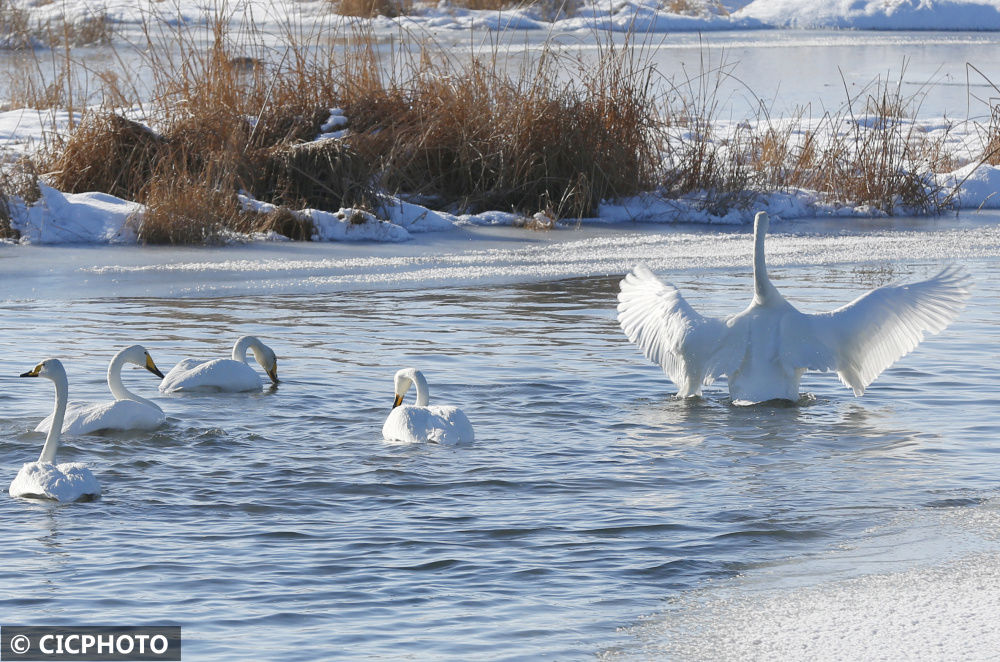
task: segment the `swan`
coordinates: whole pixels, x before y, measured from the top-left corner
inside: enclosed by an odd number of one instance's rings
[[[969,298],[969,277],[957,267],[948,267],[930,279],[914,283],[880,287],[831,312],[804,315],[786,301],[766,276],[764,240],[770,220],[766,212],[757,213],[754,225],[754,296],[748,308],[724,320],[704,317],[691,308],[675,287],[659,280],[645,265],[638,265],[621,281],[617,318],[627,337],[653,362],[659,364],[678,388],[678,397],[701,395],[702,384],[711,384],[718,376],[727,375],[733,404],[750,404],[779,399],[797,401],[800,378],[806,370],[835,371],[843,384],[859,396],[884,370],[917,346],[927,332],[939,333],[954,320]]]
[[[151,430],[160,426],[165,420],[165,415],[158,405],[129,391],[122,383],[121,371],[125,363],[131,363],[142,367],[160,378],[164,377],[145,348],[140,345],[134,345],[119,351],[112,359],[107,370],[107,380],[110,391],[116,399],[110,402],[88,405],[72,405],[67,408],[62,428],[62,434],[85,434],[103,430]],[[34,430],[48,433],[54,416],[54,412],[40,422]]]
[[[38,461],[24,464],[10,485],[9,492],[13,497],[41,498],[67,502],[92,499],[101,495],[101,487],[93,474],[81,463],[55,464],[63,420],[66,411],[68,394],[68,382],[64,368],[58,359],[50,358],[38,364],[31,371],[23,373],[19,377],[46,377],[55,383],[55,405],[52,416],[53,424],[49,430]]]
[[[189,358],[182,360],[171,369],[161,383],[159,389],[162,393],[196,391],[239,392],[261,390],[263,383],[258,374],[246,362],[246,352],[251,350],[257,363],[264,369],[273,384],[278,384],[277,369],[277,360],[274,352],[254,336],[243,336],[237,340],[233,348],[231,359],[217,359],[205,362]]]
[[[474,441],[474,432],[471,424],[464,412],[453,406],[428,406],[429,391],[426,379],[420,371],[412,368],[403,368],[396,373],[394,379],[394,402],[390,413],[384,423],[382,431],[384,439],[392,441],[454,443],[470,443]],[[402,405],[403,399],[412,384],[416,386],[416,405]]]

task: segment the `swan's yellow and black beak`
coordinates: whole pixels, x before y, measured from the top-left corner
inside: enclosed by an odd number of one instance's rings
[[[276,358],[271,368],[266,370],[266,372],[273,384],[278,384],[279,380],[277,374],[277,361]]]
[[[403,400],[403,396],[395,393],[394,398],[394,402],[392,406],[392,409],[394,409],[402,404]]]
[[[150,356],[147,351],[146,356],[145,368],[150,372],[162,379],[164,376],[160,370],[156,366],[151,356]]]
[[[40,372],[42,368],[42,364],[41,363],[37,365],[30,371],[20,374],[20,377],[38,377]]]

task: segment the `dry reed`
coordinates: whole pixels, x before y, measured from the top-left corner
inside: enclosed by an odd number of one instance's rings
[[[409,14],[412,10],[412,0],[331,0],[336,13],[346,16],[372,18],[380,16],[392,18]]]
[[[555,55],[545,52],[537,62],[510,75],[499,65],[496,51],[488,58],[476,58],[462,66],[448,60],[433,62],[424,54],[411,76],[385,79],[375,58],[360,59],[344,78],[342,98],[353,132],[352,141],[362,155],[379,164],[385,188],[435,201],[438,205],[472,210],[509,209],[531,214],[540,210],[552,210],[559,218],[591,215],[602,199],[631,194],[651,185],[655,168],[655,111],[649,91],[651,72],[632,59],[630,49],[608,46],[598,67],[581,76],[582,83],[564,81]]]

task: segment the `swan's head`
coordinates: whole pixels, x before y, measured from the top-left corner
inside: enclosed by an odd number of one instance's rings
[[[766,212],[762,211],[755,214],[754,225],[754,229],[755,235],[763,234],[768,231],[769,221],[769,216]]]
[[[274,385],[279,383],[277,372],[277,359],[275,353],[267,346],[262,343],[258,343],[250,347],[258,364],[262,366]]]
[[[45,360],[38,364],[31,370],[20,375],[20,377],[44,377],[54,381],[66,380],[66,375],[65,370],[62,364],[58,359],[52,358]]]
[[[134,345],[123,350],[119,353],[125,361],[144,368],[161,379],[165,377],[158,368],[147,350],[142,345]]]
[[[394,377],[394,401],[392,407],[393,408],[401,405],[406,394],[410,388],[418,379],[419,371],[412,368],[405,368],[398,370]]]

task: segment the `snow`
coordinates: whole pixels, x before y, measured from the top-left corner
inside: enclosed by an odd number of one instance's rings
[[[645,32],[702,32],[764,28],[829,28],[879,30],[1000,30],[1000,0],[785,0],[755,0],[749,3],[734,1],[719,4],[705,0],[690,0],[689,9],[671,12],[661,0],[584,0],[573,13],[553,19],[537,7],[525,6],[500,11],[468,10],[442,2],[416,2],[412,14],[392,19],[381,17],[366,22],[378,31],[448,31],[555,30],[560,32],[601,30]],[[175,0],[165,12],[155,0],[68,0],[58,3],[38,3],[31,0],[15,0],[40,19],[78,21],[104,12],[119,25],[138,27],[146,17],[166,14],[173,25],[199,25],[218,12],[217,4],[208,0]],[[241,3],[225,9],[232,22],[266,26],[327,24],[339,30],[366,23],[363,19],[331,15],[326,0],[271,0]]]
[[[378,219],[372,214],[366,211],[357,209],[342,209],[335,213],[313,209],[305,209],[301,213],[312,221],[315,227],[315,232],[312,237],[313,241],[366,241],[401,242],[410,239],[410,233],[401,226]]]
[[[754,569],[732,581],[685,594],[661,613],[633,628],[641,650],[628,652],[612,659],[755,660],[916,660],[931,662],[995,660],[1000,649],[1000,630],[994,624],[1000,604],[1000,547],[996,536],[1000,519],[995,500],[972,508],[931,509],[902,515],[898,520],[870,531],[851,543],[810,557],[789,559],[772,566]]]
[[[21,233],[21,242],[28,244],[88,244],[101,243],[108,244],[135,243],[136,235],[133,224],[128,221],[142,212],[142,205],[102,193],[65,194],[40,182],[41,199],[30,205],[16,199],[11,201],[12,227]]]
[[[425,207],[389,196],[384,197],[378,212],[386,220],[404,228],[410,232],[433,232],[453,229],[456,218],[450,215],[428,209]]]
[[[870,576],[822,586],[710,605],[717,613],[699,615],[714,625],[698,629],[699,640],[677,642],[663,659],[710,660],[906,660],[939,661],[993,659],[1000,646],[1000,629],[995,627],[995,615],[1000,607],[1000,553],[973,556],[939,566]]]
[[[321,133],[316,138],[317,141],[333,138],[334,139],[340,139],[347,135],[348,131],[346,127],[348,119],[344,114],[343,110],[339,108],[332,108],[330,112],[329,118],[320,128]]]
[[[806,2],[799,0],[756,0],[734,14],[734,18],[755,20],[772,27],[813,29],[818,28],[840,28],[878,30],[1000,30],[1000,0],[818,0]]]
[[[953,172],[938,176],[939,180],[950,188],[958,186],[956,195],[960,207],[967,209],[1000,209],[1000,167],[986,164],[971,163]]]
[[[13,160],[44,146],[46,134],[58,134],[64,132],[69,124],[69,113],[63,111],[24,109],[17,109],[0,112],[0,164],[7,160]]]

